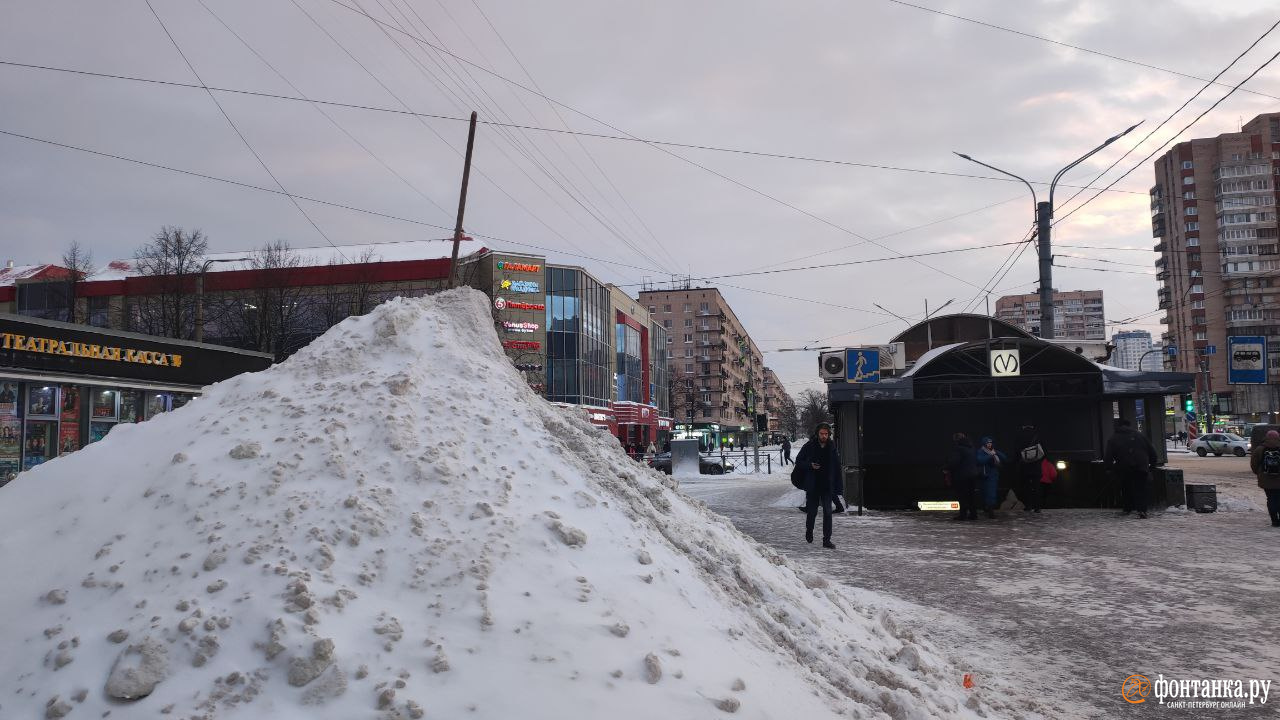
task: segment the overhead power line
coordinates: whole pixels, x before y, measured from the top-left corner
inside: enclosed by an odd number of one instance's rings
[[[1201,82],[1208,82],[1203,78],[1157,65],[1068,43],[1032,33],[1018,30],[997,24],[899,0],[885,0],[894,4],[930,13],[1043,42],[1133,65]],[[1249,90],[1245,91],[1250,93],[1275,100],[1280,100],[1280,96]],[[1215,83],[1227,87],[1227,83]]]
[[[857,168],[1001,182],[1019,182],[1005,177],[836,159],[693,143],[540,126],[480,119],[479,124],[495,127],[676,148],[707,151]],[[380,106],[217,86],[204,86],[197,84],[44,65],[0,60],[0,66],[4,66],[174,87],[207,90],[215,92],[367,111],[465,123],[469,122],[469,117],[424,112]],[[1134,195],[1148,195],[1145,191],[1108,188],[1109,192]],[[1094,187],[1059,183],[1060,187],[1088,190],[1098,190]],[[1033,185],[1050,185],[1048,181],[1030,180]]]

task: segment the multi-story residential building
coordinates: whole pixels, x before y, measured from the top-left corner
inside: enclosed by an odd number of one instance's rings
[[[1166,311],[1160,321],[1168,327],[1162,340],[1179,348],[1172,361],[1174,371],[1197,372],[1198,396],[1217,397],[1211,412],[1216,416],[1234,416],[1244,421],[1276,420],[1280,404],[1280,258],[1277,254],[1277,177],[1280,173],[1280,112],[1256,116],[1239,131],[1177,144],[1154,162],[1155,183],[1150,192],[1153,235],[1155,242],[1159,308]],[[1230,337],[1264,337],[1269,357],[1265,384],[1230,384],[1228,374]],[[1204,365],[1209,373],[1205,384]]]
[[[685,288],[667,290],[645,290],[640,293],[640,301],[668,332],[672,411],[677,436],[700,438],[707,446],[722,446],[730,441],[743,447],[751,437],[755,415],[766,412],[763,356],[717,288]]]
[[[1103,305],[1103,292],[1099,290],[1065,291],[1053,290],[1055,310],[1055,340],[1105,340],[1105,325]],[[1025,294],[1000,297],[996,304],[996,317],[1033,334],[1039,335],[1041,311],[1039,294]]]
[[[1160,343],[1153,343],[1150,332],[1143,330],[1129,330],[1115,333],[1112,337],[1113,350],[1108,365],[1130,370],[1158,371],[1164,368],[1163,349]]]
[[[787,432],[784,428],[784,415],[795,410],[791,399],[774,371],[766,366],[764,370],[764,383],[765,411],[768,417],[767,421],[770,438],[777,433]]]

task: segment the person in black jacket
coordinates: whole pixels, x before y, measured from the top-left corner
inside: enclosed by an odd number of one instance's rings
[[[1158,459],[1155,449],[1148,438],[1134,429],[1128,420],[1120,419],[1115,422],[1115,432],[1106,444],[1105,457],[1106,466],[1118,476],[1122,485],[1123,514],[1127,515],[1136,509],[1139,518],[1147,518],[1147,503],[1149,470],[1157,465]]]
[[[954,444],[947,461],[947,470],[950,476],[952,489],[956,492],[960,507],[958,515],[952,519],[960,521],[977,519],[977,480],[980,473],[974,448],[966,435],[958,431],[953,437]]]
[[[1042,482],[1042,461],[1046,458],[1035,427],[1031,425],[1025,425],[1019,431],[1014,451],[1018,469],[1019,485],[1017,492],[1024,505],[1024,511],[1040,512],[1043,505],[1043,493],[1046,486]]]
[[[789,438],[784,438],[781,444],[782,455],[781,462],[783,466],[791,464],[791,451],[792,447]]]
[[[832,499],[840,494],[843,477],[841,458],[832,438],[830,425],[824,422],[818,424],[811,438],[800,450],[794,462],[803,474],[806,497],[806,541],[812,543],[817,511],[820,504],[823,511],[823,547],[831,550],[835,547],[831,540],[832,532]]]

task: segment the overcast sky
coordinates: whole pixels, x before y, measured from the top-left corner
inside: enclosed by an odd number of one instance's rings
[[[1060,168],[1136,121],[1146,123],[1069,174],[1063,183],[1083,186],[1130,148],[1135,150],[1095,185],[1101,187],[1132,167],[1280,50],[1280,30],[1268,36],[1149,141],[1138,142],[1205,83],[1224,68],[1280,17],[1274,2],[921,0],[916,4],[1125,59],[1114,59],[884,0],[805,2],[407,0],[149,0],[117,2],[0,0],[0,60],[198,85],[175,43],[207,86],[459,118],[476,109],[481,120],[913,170],[992,175],[952,155],[957,150],[1035,181],[1048,181]],[[887,341],[907,324],[876,309],[876,303],[912,320],[954,298],[948,310],[984,309],[983,297],[1036,290],[1035,251],[1027,251],[994,288],[992,278],[1034,222],[1030,193],[1019,183],[732,153],[481,125],[465,225],[480,244],[584,266],[608,283],[628,284],[818,265],[965,248],[986,248],[931,257],[703,281],[720,287],[792,394],[817,385],[814,353],[768,351],[814,344],[847,346]],[[0,130],[266,188],[398,217],[394,219],[300,200],[305,216],[284,196],[0,134],[0,259],[22,264],[56,262],[73,239],[90,249],[98,262],[129,256],[164,224],[203,230],[215,251],[251,250],[281,238],[297,248],[449,237],[453,225],[466,135],[465,122],[216,91],[215,96],[270,175],[204,90],[0,65]],[[1057,289],[1104,289],[1108,320],[1159,334],[1148,196],[1153,173],[1147,162],[1053,231],[1059,264],[1053,279]],[[1205,137],[1233,131],[1258,113],[1280,110],[1280,61],[1266,68],[1181,137]],[[1093,194],[1059,186],[1055,199],[1060,218]]]

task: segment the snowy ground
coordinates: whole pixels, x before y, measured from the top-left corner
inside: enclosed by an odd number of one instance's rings
[[[1047,691],[1056,717],[1111,717],[1134,710],[1119,696],[1122,680],[1133,673],[1188,679],[1212,678],[1273,680],[1280,686],[1280,632],[1275,621],[1280,595],[1280,529],[1270,527],[1246,458],[1171,456],[1170,466],[1184,468],[1187,482],[1217,484],[1222,511],[1216,513],[1160,512],[1145,520],[1118,517],[1114,511],[1088,510],[1048,511],[1040,515],[1007,512],[995,521],[951,523],[946,514],[886,513],[836,516],[835,552],[803,542],[803,516],[793,508],[803,500],[783,476],[683,479],[680,488],[731,519],[739,529],[842,585],[851,595],[893,607],[897,619],[964,659],[981,687],[994,683],[1034,698]],[[1141,710],[1180,717],[1274,717],[1280,687],[1265,708],[1182,711],[1146,704]]]

